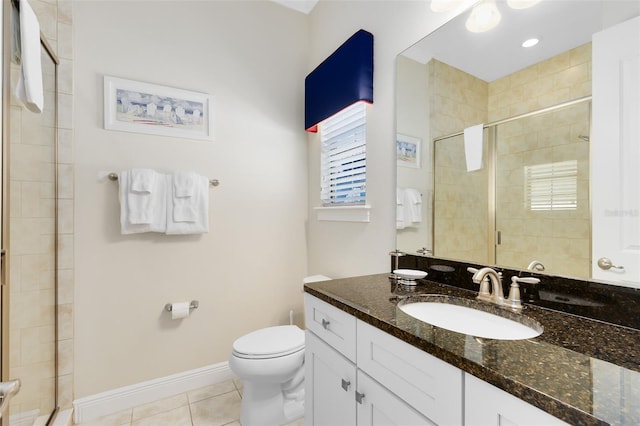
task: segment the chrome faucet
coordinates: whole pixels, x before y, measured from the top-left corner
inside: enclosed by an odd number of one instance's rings
[[[535,271],[545,271],[545,267],[541,262],[537,260],[532,260],[534,261],[530,262],[526,269],[528,270]]]
[[[487,277],[491,284],[491,293],[487,295],[486,288],[483,292],[482,285],[478,297],[480,299],[489,301],[498,305],[504,305],[504,296],[501,279],[501,275],[493,269],[488,267],[484,267],[475,272],[472,278],[473,282],[480,285]]]

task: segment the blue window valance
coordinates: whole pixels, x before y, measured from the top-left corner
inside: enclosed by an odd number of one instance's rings
[[[361,29],[352,36],[305,78],[305,129],[310,132],[317,132],[317,124],[352,104],[359,101],[373,103],[373,34]]]

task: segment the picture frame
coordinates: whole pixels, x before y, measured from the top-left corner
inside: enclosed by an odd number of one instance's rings
[[[396,143],[397,165],[402,167],[419,168],[421,167],[421,139],[416,137],[397,133]]]
[[[112,130],[196,139],[213,140],[213,98],[208,94],[109,76],[104,76],[104,127],[108,130]]]

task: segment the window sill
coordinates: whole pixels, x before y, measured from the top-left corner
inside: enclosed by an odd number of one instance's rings
[[[354,206],[342,206],[320,207],[315,207],[316,215],[318,221],[332,221],[355,222],[361,222],[366,223],[370,222],[370,211],[371,207],[368,205],[358,205]]]

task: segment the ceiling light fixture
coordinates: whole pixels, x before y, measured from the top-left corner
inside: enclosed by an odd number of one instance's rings
[[[515,9],[525,9],[533,6],[541,1],[542,0],[507,0],[507,4],[510,8]]]
[[[531,38],[526,40],[522,43],[522,47],[529,48],[527,47],[532,47],[538,44],[539,43],[539,39],[537,38]]]
[[[466,22],[466,28],[471,32],[477,33],[489,31],[497,26],[501,19],[501,15],[496,6],[495,0],[486,0],[473,8],[471,14]]]
[[[450,11],[454,9],[461,4],[462,0],[432,0],[430,5],[430,9],[434,12],[438,12],[437,13]]]

